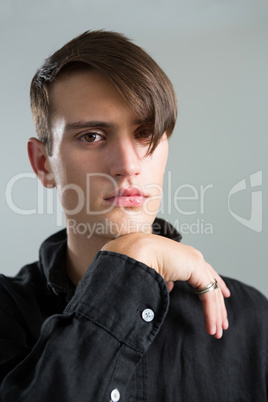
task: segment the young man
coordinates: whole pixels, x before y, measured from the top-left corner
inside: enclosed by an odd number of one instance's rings
[[[1,278],[1,322],[0,339],[1,401],[204,401],[267,400],[267,300],[256,291],[228,278],[225,283],[197,250],[179,243],[181,237],[170,225],[156,217],[160,204],[163,177],[168,153],[168,140],[176,121],[176,99],[172,85],[162,70],[144,51],[119,34],[103,31],[87,32],[70,42],[46,60],[33,79],[31,87],[31,103],[38,139],[32,138],[28,141],[29,157],[34,170],[45,187],[56,187],[66,217],[67,229],[53,235],[41,245],[39,261],[23,268],[15,278]],[[229,325],[223,298],[230,296],[229,287],[233,297],[227,301],[231,327],[222,337]]]

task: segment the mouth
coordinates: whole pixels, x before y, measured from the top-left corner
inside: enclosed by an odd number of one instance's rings
[[[125,207],[135,207],[143,205],[143,204],[148,196],[144,194],[141,190],[135,187],[131,187],[133,188],[124,188],[118,189],[113,193],[104,200],[114,206]]]

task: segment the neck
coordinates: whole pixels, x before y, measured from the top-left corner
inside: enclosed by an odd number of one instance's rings
[[[89,266],[93,260],[96,254],[110,239],[103,237],[93,236],[89,239],[85,236],[73,233],[69,233],[67,241],[67,274],[70,279],[76,287],[83,276],[86,272]]]

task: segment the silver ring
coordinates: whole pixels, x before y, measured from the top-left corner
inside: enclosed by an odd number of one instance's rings
[[[219,287],[219,285],[216,279],[214,277],[214,282],[212,282],[208,285],[203,288],[199,289],[197,289],[195,290],[195,294],[200,295],[204,294],[212,290],[220,288]]]

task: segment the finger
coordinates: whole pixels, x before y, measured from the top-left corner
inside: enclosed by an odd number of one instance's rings
[[[231,296],[231,293],[229,289],[223,279],[218,275],[217,274],[217,278],[216,278],[220,287],[223,297],[227,298]]]
[[[216,296],[214,290],[212,291],[207,293],[203,295],[200,295],[199,297],[202,303],[203,311],[205,322],[206,331],[211,335],[215,335],[217,331],[217,307]]]
[[[216,288],[215,291],[217,296],[219,308],[219,313],[217,313],[219,320],[217,326],[217,330],[215,336],[218,339],[222,336],[223,332],[223,330],[227,330],[229,328],[229,324],[227,312],[223,296],[220,288]]]
[[[215,289],[214,290],[216,296],[217,316],[216,332],[214,336],[216,339],[220,339],[222,337],[223,333],[223,316],[225,307],[224,300],[220,287]]]
[[[227,315],[224,299],[220,287],[212,290],[200,296],[203,306],[203,311],[205,319],[205,324],[207,332],[212,335],[217,339],[221,338],[223,334],[223,330],[227,329],[229,325]]]
[[[208,264],[209,268],[210,271],[213,276],[217,281],[220,287],[222,293],[225,298],[227,298],[231,296],[231,293],[225,282],[220,276],[213,268],[210,264]]]
[[[223,329],[226,330],[229,328],[229,322],[227,317],[223,323]]]
[[[227,330],[229,326],[229,324],[227,312],[224,300],[224,298],[221,291],[219,292],[221,299],[222,315],[222,326],[223,330]],[[221,289],[217,289],[215,290],[219,290]]]
[[[218,281],[218,288],[211,287],[209,291],[203,294],[199,295],[203,308],[203,312],[205,320],[206,331],[217,339],[221,338],[223,334],[223,330],[228,328],[227,312],[225,307],[224,296],[229,298],[230,293],[225,283],[219,275],[215,271],[209,263],[205,263],[205,267],[203,264],[203,270],[201,270],[201,265],[199,266],[197,280],[195,275],[191,278],[191,282],[198,285],[195,289],[200,290]]]
[[[172,281],[167,281],[166,284],[169,291],[170,293],[174,287],[174,282]]]

